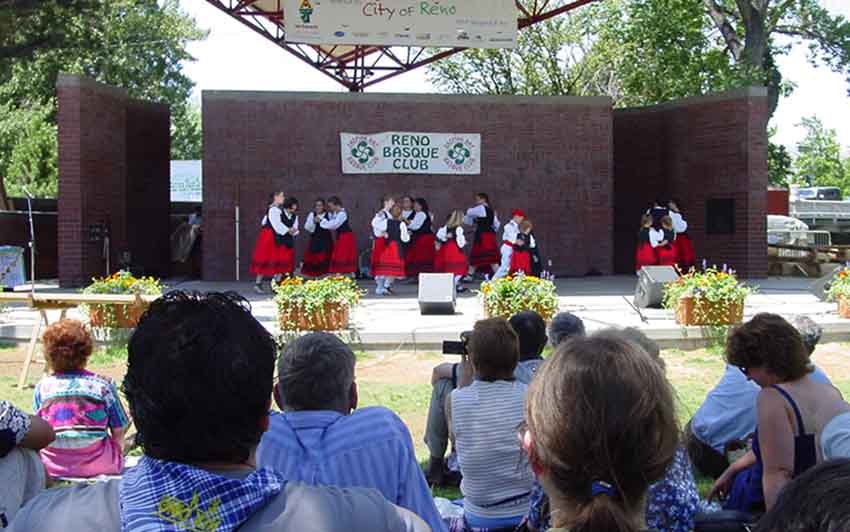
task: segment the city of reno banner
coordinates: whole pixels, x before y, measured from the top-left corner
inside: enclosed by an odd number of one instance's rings
[[[401,132],[385,132],[373,134],[343,133],[339,134],[341,139],[341,148],[342,170],[344,174],[452,174],[469,175],[480,174],[481,162],[481,134]]]
[[[285,39],[289,42],[319,45],[375,45],[486,48],[515,48],[517,43],[517,10],[515,0],[283,0]]]

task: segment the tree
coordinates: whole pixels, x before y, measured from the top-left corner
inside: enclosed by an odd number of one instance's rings
[[[51,105],[37,104],[24,109],[15,109],[8,105],[0,105],[0,176],[5,176],[6,193],[11,197],[23,197],[25,186],[34,196],[45,197],[55,197],[57,193],[58,177],[57,165],[58,153],[57,128],[50,120],[53,110]]]
[[[98,2],[91,0],[0,0],[0,66],[4,60],[26,58],[32,56],[36,51],[51,48],[60,48],[68,45],[67,34],[74,17],[84,14],[95,7]]]
[[[173,160],[198,160],[203,158],[202,139],[201,108],[196,104],[191,103],[182,109],[181,114],[172,114],[172,123],[171,156]]]
[[[843,196],[850,193],[850,176],[845,172],[846,168],[841,159],[841,147],[837,139],[837,132],[833,129],[827,129],[817,116],[803,118],[799,126],[806,128],[806,135],[797,145],[798,155],[794,164],[796,181],[800,183],[809,183],[814,186],[835,186],[841,188]]]
[[[772,141],[777,131],[775,127],[769,127],[768,132],[768,178],[769,184],[778,187],[785,187],[789,185],[793,174],[792,169],[793,162],[790,154],[785,146]]]

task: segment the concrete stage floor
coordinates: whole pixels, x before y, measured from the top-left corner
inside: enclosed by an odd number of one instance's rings
[[[365,348],[388,350],[437,350],[444,339],[457,339],[460,332],[472,328],[473,322],[484,317],[479,297],[471,291],[458,297],[456,315],[419,315],[416,284],[396,284],[397,295],[390,297],[373,296],[374,283],[363,281],[361,287],[369,290],[360,307],[354,311],[353,318],[359,338]],[[670,312],[660,309],[642,309],[646,322],[629,305],[634,293],[636,278],[632,276],[612,276],[556,279],[561,310],[575,313],[584,320],[588,329],[593,330],[613,326],[634,326],[642,329],[665,348],[694,348],[705,344],[702,331],[699,327],[683,328],[675,323]],[[745,310],[745,318],[760,312],[775,312],[787,317],[805,313],[824,327],[824,341],[850,341],[850,321],[838,318],[835,304],[818,300],[809,290],[812,279],[796,278],[770,278],[747,282],[760,287],[759,292],[748,300]],[[255,317],[271,330],[276,332],[275,307],[270,295],[261,296],[253,292],[251,282],[219,282],[181,281],[176,279],[164,282],[171,288],[205,291],[235,290],[250,299]],[[29,338],[32,325],[38,314],[23,306],[9,306],[0,316],[0,338],[23,341]],[[37,285],[37,291],[61,291],[54,285]]]

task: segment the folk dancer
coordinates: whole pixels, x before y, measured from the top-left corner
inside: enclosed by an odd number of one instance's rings
[[[319,221],[319,227],[326,230],[335,231],[336,236],[331,253],[328,273],[354,276],[358,270],[358,258],[356,240],[349,223],[348,216],[342,202],[339,197],[333,196],[327,199],[326,204],[329,212],[327,218]]]
[[[379,201],[379,210],[374,215],[371,223],[372,229],[372,248],[370,260],[370,272],[373,277],[376,277],[375,270],[379,259],[383,251],[383,247],[386,245],[386,241],[383,237],[386,229],[386,222],[390,217],[390,211],[395,204],[395,199],[388,195],[382,195]],[[393,291],[389,290],[390,294]]]
[[[295,263],[295,254],[294,237],[299,235],[297,211],[298,205],[297,198],[285,198],[282,190],[272,194],[271,203],[261,223],[262,228],[256,243],[250,267],[250,272],[256,275],[254,290],[260,294],[264,294],[263,281],[265,276],[273,276],[275,281],[279,282],[282,276],[293,274]]]
[[[528,219],[521,221],[520,230],[516,238],[516,242],[512,253],[510,265],[510,274],[513,275],[520,272],[526,275],[533,275],[532,253],[536,248],[536,241],[531,233],[533,226]]]
[[[655,229],[661,229],[661,219],[664,217],[669,215],[669,209],[667,206],[667,201],[661,198],[656,198],[651,208],[646,211],[652,218],[652,224]]]
[[[401,197],[401,211],[402,209],[401,217],[402,221],[408,222],[412,221],[416,213],[415,208],[415,201],[413,197],[409,195]]]
[[[405,274],[404,245],[411,239],[406,225],[401,219],[401,208],[395,204],[390,210],[389,217],[379,224],[383,229],[381,237],[385,242],[381,247],[381,254],[375,262],[375,268],[373,272],[377,284],[376,295],[382,296],[388,293],[392,295],[391,286],[395,279],[403,278]]]
[[[500,250],[501,256],[501,261],[498,269],[492,278],[499,279],[509,274],[511,266],[511,261],[518,234],[520,233],[519,227],[525,217],[524,210],[516,209],[511,212],[512,219],[504,225],[502,243]]]
[[[639,272],[643,266],[651,266],[659,264],[655,249],[651,243],[650,232],[653,231],[653,223],[651,214],[644,214],[641,218],[641,226],[639,230],[637,247],[635,257],[635,271]]]
[[[675,244],[678,260],[678,266],[681,272],[686,272],[696,265],[696,258],[693,243],[687,233],[688,225],[682,214],[676,201],[672,200],[668,204],[669,210],[669,214],[673,222],[673,228],[676,234]]]
[[[661,220],[661,229],[654,229],[649,232],[650,242],[655,251],[658,265],[667,266],[675,266],[678,260],[675,245],[676,234],[673,228],[673,222],[670,216],[664,216]]]
[[[436,254],[434,265],[434,271],[438,273],[453,273],[457,292],[462,293],[466,291],[461,282],[463,277],[468,271],[468,262],[466,256],[462,251],[466,244],[466,240],[463,227],[464,223],[464,211],[456,210],[446,219],[446,224],[439,228],[436,234],[436,238],[439,243],[439,249]]]
[[[333,246],[333,239],[330,230],[321,227],[320,222],[329,220],[324,199],[320,198],[314,202],[313,211],[309,213],[304,225],[304,229],[311,234],[307,250],[304,255],[301,274],[306,277],[318,278],[328,274]]]
[[[420,273],[429,273],[433,271],[435,258],[435,238],[432,230],[433,216],[429,209],[427,201],[423,198],[417,198],[414,203],[414,215],[408,223],[408,229],[411,239],[405,255],[405,265],[406,275],[416,280]]]
[[[476,205],[466,211],[464,221],[466,225],[474,225],[476,229],[472,249],[470,255],[470,275],[477,273],[488,275],[492,274],[499,263],[499,251],[496,233],[500,226],[497,215],[490,205],[489,198],[486,193],[476,193],[475,198]]]

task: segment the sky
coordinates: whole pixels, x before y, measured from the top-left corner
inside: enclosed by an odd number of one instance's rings
[[[196,19],[200,26],[210,30],[210,35],[205,41],[190,43],[189,50],[197,61],[185,63],[185,73],[196,82],[196,98],[204,90],[330,91],[343,91],[343,87],[203,0],[180,0],[182,8]],[[792,47],[792,52],[777,61],[786,80],[792,81],[797,86],[791,96],[782,99],[772,121],[778,131],[775,139],[793,151],[805,132],[797,125],[803,117],[818,115],[827,127],[836,130],[845,155],[850,155],[850,100],[847,83],[843,76],[823,67],[816,68],[808,64],[805,44]],[[435,92],[426,78],[426,70],[420,69],[379,84],[373,91],[412,93]],[[830,12],[850,18],[850,0],[819,0]]]

